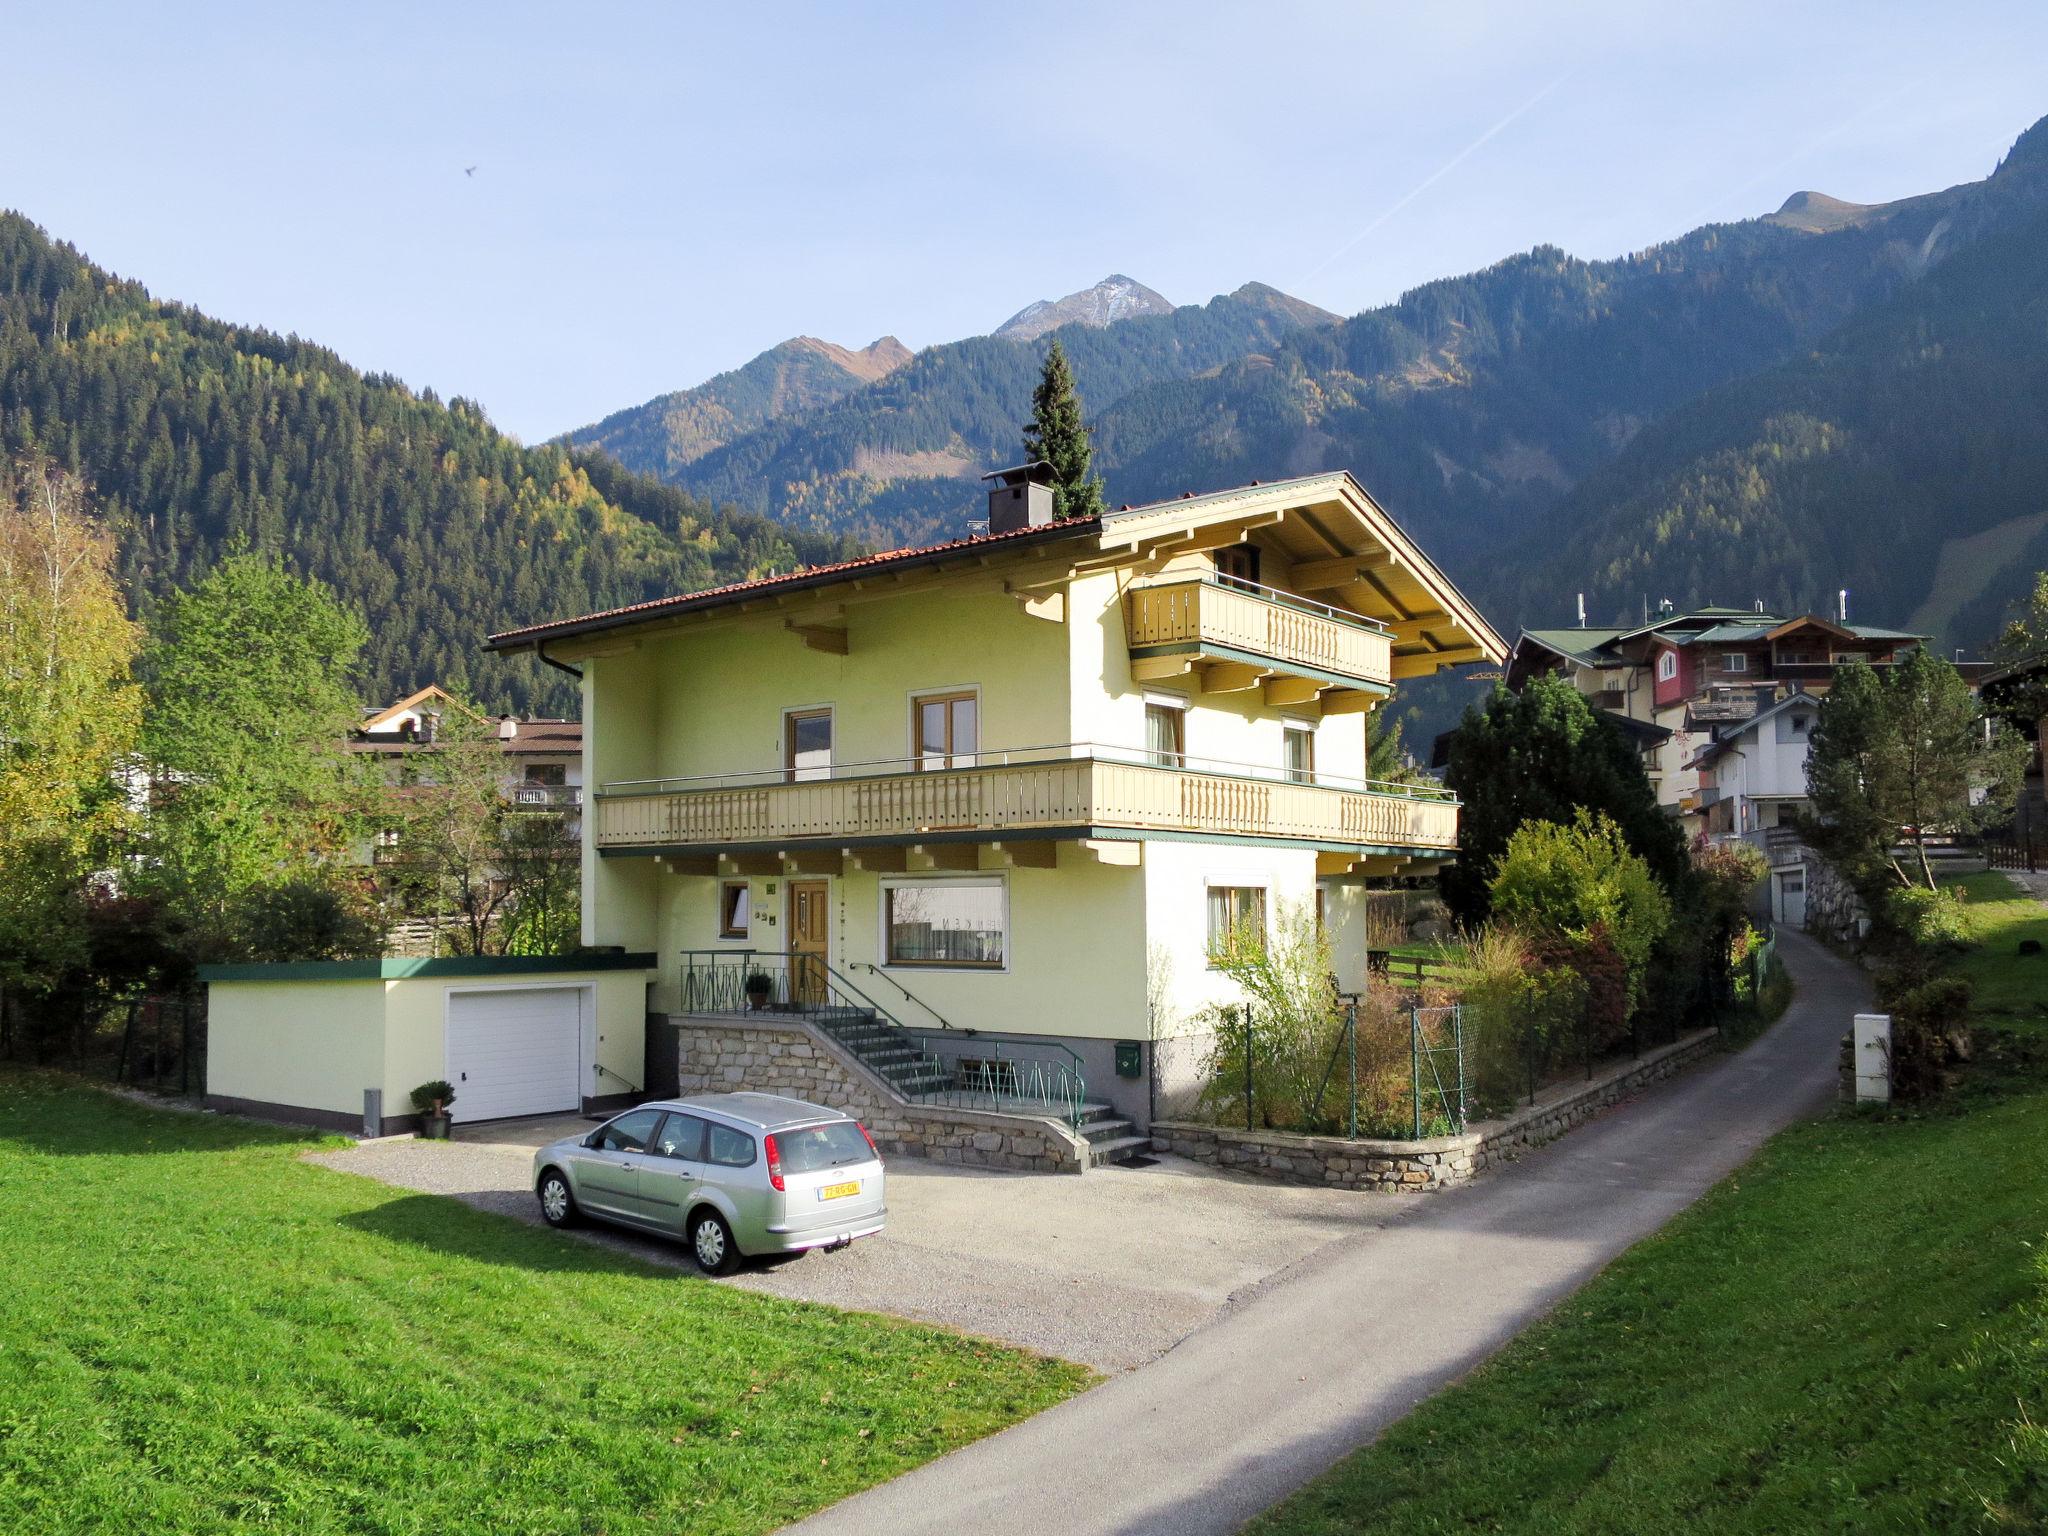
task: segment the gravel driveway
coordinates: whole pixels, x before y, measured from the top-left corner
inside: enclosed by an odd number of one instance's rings
[[[1397,1221],[1418,1204],[1339,1191],[1283,1186],[1226,1174],[1169,1157],[1148,1168],[1107,1167],[1077,1177],[966,1170],[897,1156],[889,1160],[888,1230],[843,1251],[748,1267],[723,1283],[790,1298],[938,1323],[1115,1372],[1144,1364],[1329,1243]],[[540,1220],[528,1183],[531,1148],[586,1122],[488,1128],[492,1139],[433,1143],[398,1137],[308,1156],[310,1161],[413,1191],[444,1194],[533,1224]],[[585,1228],[573,1239],[602,1243],[694,1274],[682,1247],[605,1228]]]

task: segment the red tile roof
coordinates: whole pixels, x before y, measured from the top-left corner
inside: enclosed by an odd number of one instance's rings
[[[713,607],[767,592],[826,584],[858,572],[902,563],[939,561],[957,554],[973,553],[992,546],[1100,531],[1100,517],[1075,519],[995,534],[980,534],[930,545],[884,551],[852,559],[641,602],[577,617],[546,622],[492,634],[486,642],[486,650],[519,649],[538,640],[591,627],[607,627],[629,617]]]

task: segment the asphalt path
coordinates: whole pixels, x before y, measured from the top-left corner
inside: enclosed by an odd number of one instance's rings
[[[1499,1174],[1427,1199],[1400,1221],[1325,1245],[1154,1361],[1026,1421],[823,1511],[789,1529],[805,1533],[976,1533],[980,1536],[1233,1532],[1475,1366],[1745,1161],[1773,1133],[1824,1108],[1837,1088],[1838,1042],[1869,998],[1865,975],[1802,934],[1781,931],[1779,954],[1798,987],[1784,1018],[1749,1048],[1654,1087]]]

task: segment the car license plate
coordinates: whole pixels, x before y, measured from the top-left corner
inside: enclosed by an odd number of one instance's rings
[[[820,1187],[817,1193],[820,1200],[828,1200],[857,1195],[861,1189],[860,1181],[851,1181]]]

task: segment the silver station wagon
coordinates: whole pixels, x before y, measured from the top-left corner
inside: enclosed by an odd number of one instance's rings
[[[704,1273],[728,1274],[743,1258],[839,1247],[882,1230],[886,1212],[883,1164],[865,1127],[848,1114],[795,1099],[761,1093],[705,1094],[643,1105],[619,1115],[585,1136],[566,1138],[539,1149],[533,1161],[534,1186],[545,1221],[560,1228],[589,1217],[684,1240]]]

